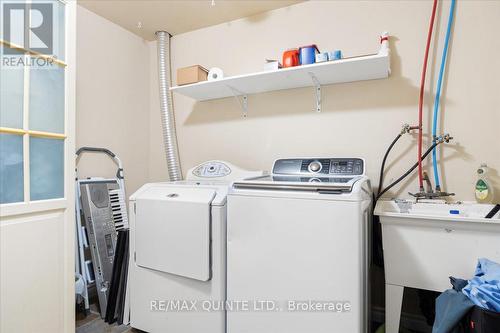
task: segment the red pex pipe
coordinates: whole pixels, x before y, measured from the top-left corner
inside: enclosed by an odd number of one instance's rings
[[[419,103],[419,114],[418,119],[419,117],[418,130],[419,128],[418,137],[418,174],[420,192],[424,190],[423,181],[422,157],[423,133],[423,106],[425,87],[426,72],[427,68],[428,57],[433,30],[434,24],[437,5],[437,0],[434,0],[428,34],[423,67],[422,71],[420,88]]]

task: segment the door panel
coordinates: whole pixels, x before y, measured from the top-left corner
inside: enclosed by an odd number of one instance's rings
[[[1,309],[0,332],[63,332],[63,323],[61,315],[64,311],[64,262],[61,255],[65,252],[64,243],[64,211],[60,210],[56,212],[36,214],[36,216],[14,217],[3,219],[0,234],[0,295],[1,293],[0,304]]]
[[[211,278],[210,267],[210,247],[211,203],[215,196],[215,190],[198,188],[194,190],[189,188],[172,188],[164,190],[149,189],[137,199],[136,207],[137,211],[136,216],[138,222],[136,230],[136,261],[138,266],[187,277],[207,282]]]

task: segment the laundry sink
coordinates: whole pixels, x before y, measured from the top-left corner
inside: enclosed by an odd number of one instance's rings
[[[465,202],[449,203],[439,202],[431,203],[402,200],[378,201],[374,214],[380,216],[382,228],[386,278],[387,283],[401,284],[418,288],[436,290],[445,290],[449,285],[448,276],[453,275],[463,278],[472,277],[477,259],[481,257],[488,257],[492,260],[500,262],[500,221],[498,214],[491,219],[484,218],[494,205],[480,204]]]
[[[383,219],[385,223],[419,223],[454,222],[458,222],[450,225],[454,227],[460,227],[465,224],[472,222],[478,224],[484,224],[488,225],[500,223],[500,212],[496,213],[491,219],[484,218],[495,206],[491,204],[479,204],[471,202],[453,202],[451,203],[439,200],[420,201],[418,202],[411,200],[396,200],[379,200],[376,206],[375,215],[379,215]],[[476,224],[477,229],[482,227]]]
[[[450,288],[449,277],[453,276],[466,279],[472,279],[478,258],[484,257],[500,263],[500,219],[497,214],[491,219],[484,218],[494,206],[467,202],[446,203],[441,201],[419,202],[404,200],[393,200],[387,201],[379,200],[374,213],[379,216],[382,227],[386,288],[386,321],[388,333],[397,332],[404,286],[441,292]]]

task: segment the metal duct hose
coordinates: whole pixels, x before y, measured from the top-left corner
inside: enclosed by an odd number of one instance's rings
[[[170,83],[170,36],[166,31],[156,31],[157,41],[157,46],[158,64],[160,103],[161,119],[163,134],[164,147],[166,156],[167,167],[170,181],[175,181],[182,180],[182,173],[179,161],[177,141],[171,91],[169,91]]]

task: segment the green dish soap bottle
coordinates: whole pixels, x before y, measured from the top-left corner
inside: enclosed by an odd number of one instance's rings
[[[478,179],[475,185],[475,195],[477,203],[492,203],[494,198],[494,191],[490,181],[488,178],[489,169],[486,164],[481,164],[481,166],[477,169]]]

